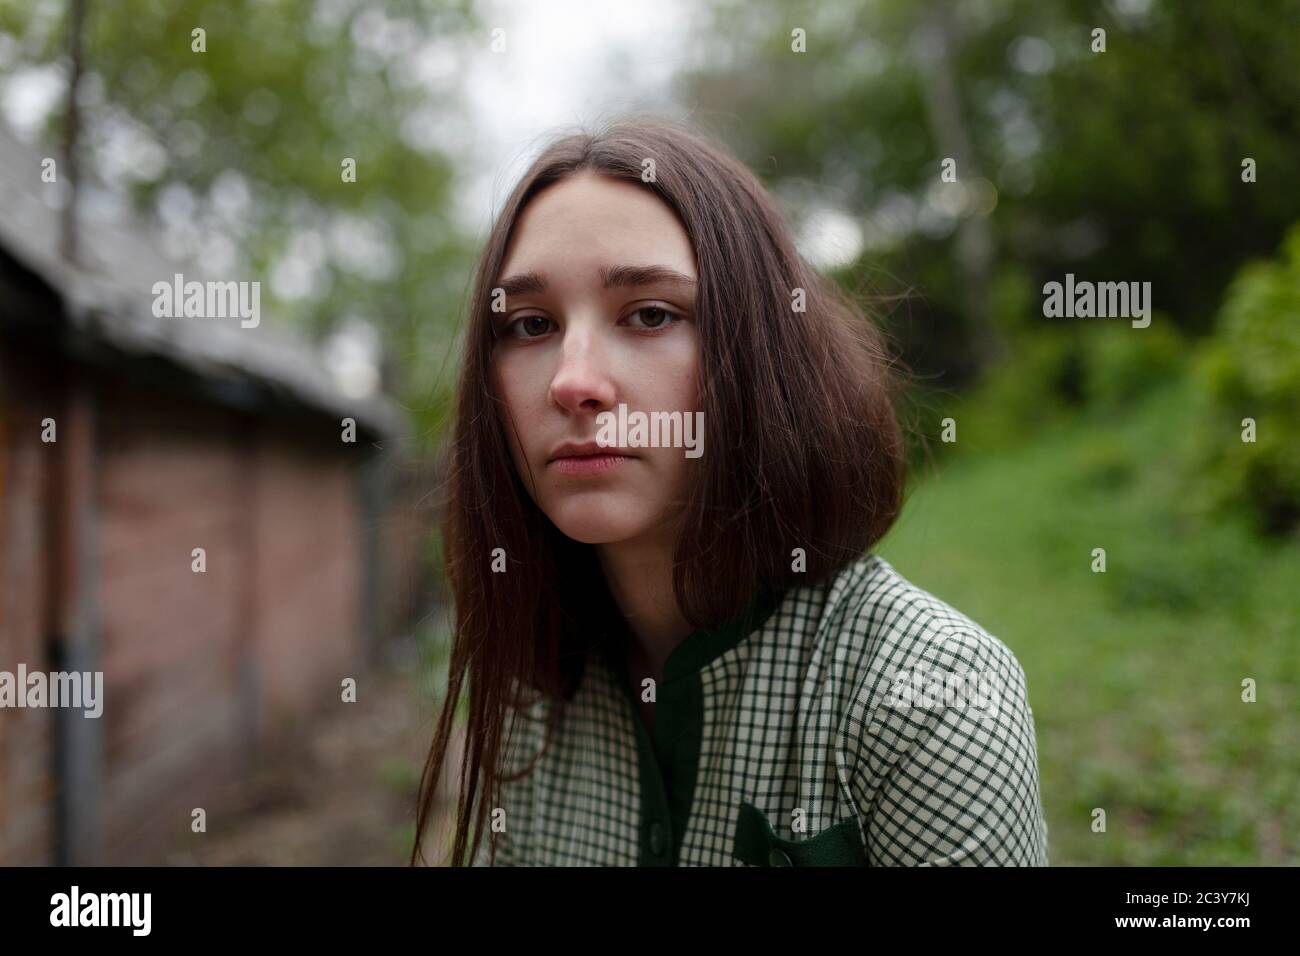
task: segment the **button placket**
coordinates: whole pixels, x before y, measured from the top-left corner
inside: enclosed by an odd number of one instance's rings
[[[639,693],[640,681],[632,681],[624,654],[616,642],[602,642],[602,649],[631,717],[634,730],[641,792],[638,859],[639,866],[672,866],[677,862],[694,801],[704,723],[703,668],[767,621],[779,602],[764,594],[744,618],[712,631],[699,630],[686,638],[665,660],[661,682],[657,685],[653,732],[647,728],[640,711]]]
[[[649,832],[649,845],[651,853],[658,857],[663,856],[668,844],[666,825],[661,821],[655,820],[650,823]]]

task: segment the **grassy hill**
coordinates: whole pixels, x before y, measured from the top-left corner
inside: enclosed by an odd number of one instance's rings
[[[877,550],[905,576],[973,618],[1014,650],[1025,670],[1039,740],[1040,770],[1054,865],[1220,865],[1300,863],[1300,587],[1300,541],[1266,544],[1243,524],[1195,515],[1183,506],[1190,492],[1179,476],[1178,458],[1195,425],[1186,384],[1176,379],[1122,413],[1098,414],[1047,427],[1019,447],[980,448],[978,441],[957,445],[938,468],[917,478],[900,521]],[[1092,833],[1093,808],[1106,810],[1106,833]],[[1106,549],[1106,573],[1092,571],[1094,547]],[[1257,702],[1241,701],[1246,677],[1256,681]]]

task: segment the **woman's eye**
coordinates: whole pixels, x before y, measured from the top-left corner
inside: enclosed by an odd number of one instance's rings
[[[644,306],[627,315],[623,321],[635,328],[647,331],[659,331],[682,318],[678,314],[664,307],[658,306]],[[523,340],[540,338],[553,330],[553,320],[543,315],[527,315],[514,319],[505,325],[506,337]]]
[[[638,316],[642,317],[639,323],[633,322],[634,327],[650,329],[664,328],[679,316],[665,308],[657,306],[647,306],[639,309],[629,315],[629,319]]]
[[[514,320],[507,326],[512,338],[535,338],[545,334],[549,329],[551,320],[547,316],[535,315],[527,315]]]

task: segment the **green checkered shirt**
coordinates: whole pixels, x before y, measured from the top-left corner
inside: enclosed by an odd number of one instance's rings
[[[824,584],[791,588],[728,627],[693,633],[671,653],[655,693],[653,734],[636,709],[643,682],[627,678],[619,652],[605,648],[590,656],[576,696],[566,707],[557,733],[529,776],[504,785],[494,865],[573,866],[1047,865],[1047,828],[1041,807],[1034,723],[1021,666],[1008,648],[964,615],[905,579],[879,555],[867,555]],[[517,770],[542,747],[548,700],[512,716],[513,735],[502,766]],[[489,863],[486,838],[473,865]]]

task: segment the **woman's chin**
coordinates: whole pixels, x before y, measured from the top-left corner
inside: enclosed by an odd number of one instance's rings
[[[642,513],[643,509],[639,505],[619,504],[615,502],[594,502],[589,499],[581,504],[574,502],[547,511],[552,523],[567,537],[584,544],[609,544],[634,538],[644,533],[654,525],[652,515]]]

